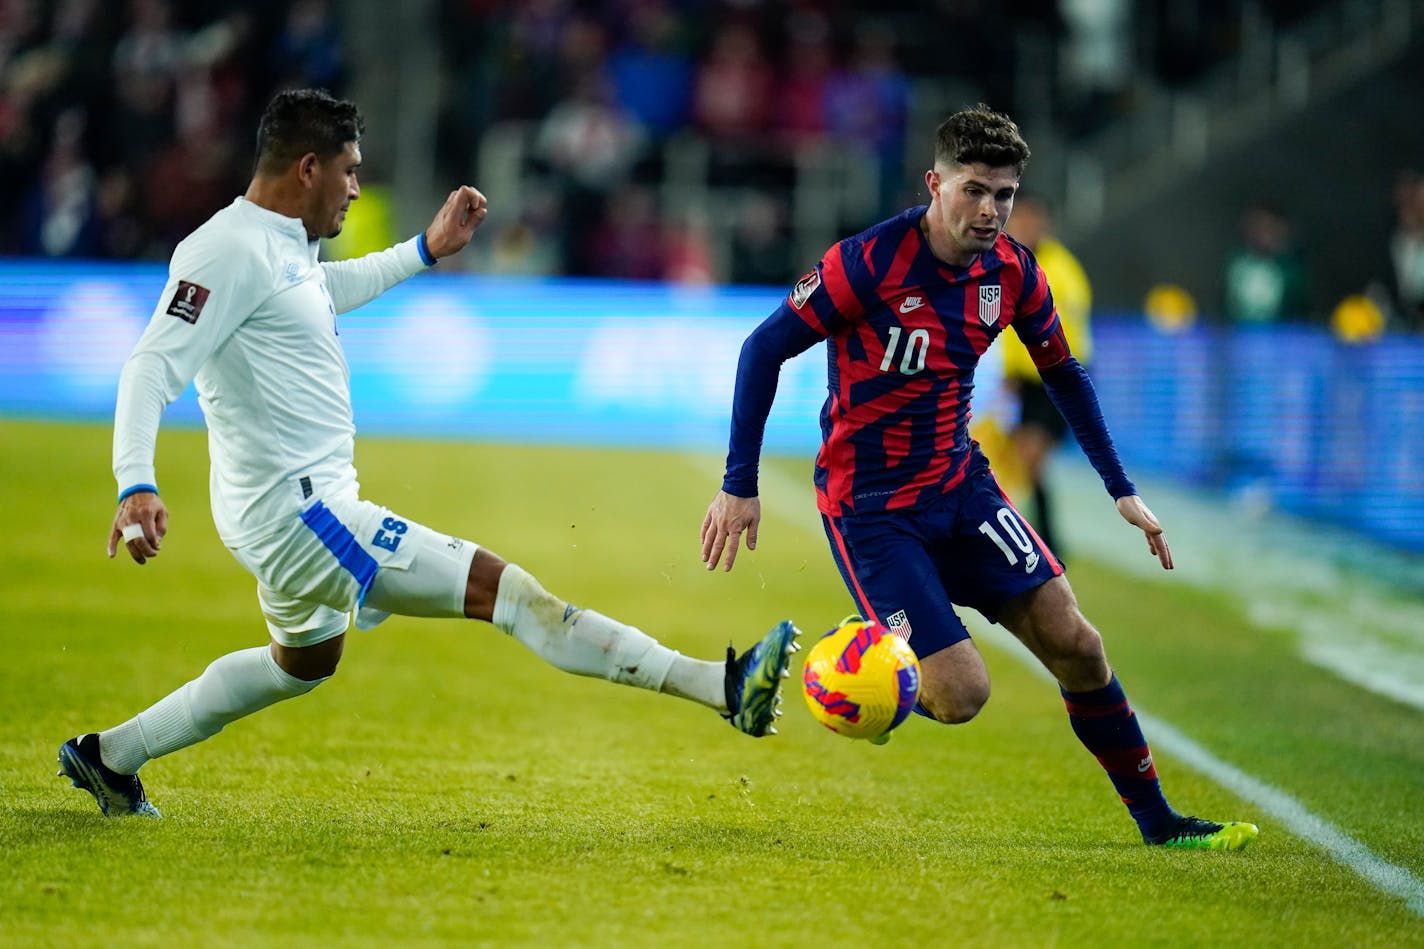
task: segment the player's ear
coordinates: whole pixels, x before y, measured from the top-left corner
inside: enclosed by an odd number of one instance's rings
[[[304,184],[309,184],[313,182],[319,170],[320,161],[315,152],[307,152],[297,162],[298,179]]]
[[[925,181],[931,197],[937,195],[942,180],[936,170],[932,168],[925,172]]]

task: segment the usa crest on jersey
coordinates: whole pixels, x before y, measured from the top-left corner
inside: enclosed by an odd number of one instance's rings
[[[997,285],[979,287],[979,319],[987,326],[991,326],[998,322],[1000,315],[1001,287]]]

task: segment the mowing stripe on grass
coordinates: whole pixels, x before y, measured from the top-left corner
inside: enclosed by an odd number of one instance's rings
[[[1407,869],[1376,856],[1367,847],[1327,821],[1311,813],[1299,800],[1222,760],[1164,720],[1148,714],[1134,705],[1152,747],[1168,751],[1202,774],[1264,810],[1298,836],[1322,849],[1334,860],[1356,872],[1378,890],[1402,899],[1411,911],[1424,918],[1424,882]],[[768,465],[760,471],[763,499],[769,494],[791,501],[784,508],[781,501],[766,511],[822,541],[824,534],[809,487]],[[1052,681],[1052,675],[1007,631],[982,619],[975,611],[964,611],[963,619],[977,637],[1024,664],[1045,680]],[[693,463],[703,472],[712,467],[705,456],[699,456]]]

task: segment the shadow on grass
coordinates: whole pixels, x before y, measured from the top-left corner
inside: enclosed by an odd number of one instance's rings
[[[0,825],[4,830],[0,836],[12,847],[38,844],[46,846],[62,845],[66,840],[93,839],[96,834],[111,832],[127,824],[154,825],[160,823],[143,818],[110,819],[104,816],[87,794],[75,791],[72,800],[58,798],[50,807],[26,806],[9,809]]]

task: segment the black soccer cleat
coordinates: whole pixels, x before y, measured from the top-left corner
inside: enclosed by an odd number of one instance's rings
[[[1176,815],[1163,832],[1151,837],[1144,835],[1144,840],[1148,845],[1175,848],[1237,851],[1245,848],[1258,837],[1259,831],[1255,824],[1240,822],[1219,823],[1194,817]]]
[[[119,774],[103,764],[100,753],[98,733],[90,733],[67,741],[59,749],[59,776],[70,778],[74,787],[87,791],[93,795],[102,813],[112,817],[133,815],[155,818],[161,817],[160,813],[147,799],[138,775]]]

